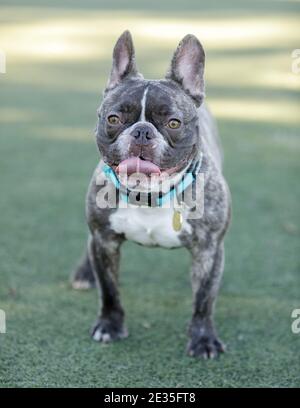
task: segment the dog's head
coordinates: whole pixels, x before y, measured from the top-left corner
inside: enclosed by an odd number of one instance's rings
[[[96,132],[98,146],[105,162],[120,173],[126,167],[128,173],[139,172],[146,174],[161,173],[171,174],[182,171],[196,155],[199,148],[199,138],[197,109],[204,99],[204,68],[205,56],[203,48],[197,38],[188,34],[179,44],[174,54],[169,71],[163,80],[145,80],[136,68],[133,42],[130,34],[127,30],[121,36],[115,46],[113,53],[113,63],[110,77],[104,95],[104,99],[98,111],[99,117]]]

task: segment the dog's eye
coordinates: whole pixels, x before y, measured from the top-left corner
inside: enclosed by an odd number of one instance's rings
[[[171,119],[171,121],[170,119],[167,125],[170,129],[177,129],[181,126],[181,122],[179,120],[175,119]]]
[[[107,120],[109,124],[113,125],[117,125],[120,124],[121,120],[120,119],[117,115],[112,115],[108,116]]]

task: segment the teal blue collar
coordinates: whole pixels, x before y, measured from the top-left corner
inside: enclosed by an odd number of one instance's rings
[[[169,202],[173,199],[176,194],[177,198],[180,195],[195,181],[196,177],[200,170],[202,163],[202,152],[199,159],[196,163],[192,163],[184,174],[181,179],[177,185],[171,187],[169,191],[165,194],[159,193],[155,200],[155,206],[162,207],[165,203]],[[102,170],[108,179],[113,183],[115,187],[120,193],[120,198],[125,202],[129,202],[129,195],[135,190],[131,190],[122,186],[114,170],[108,165],[104,163]],[[150,208],[153,205],[152,200],[153,200],[151,192],[148,192],[146,200],[147,204]]]

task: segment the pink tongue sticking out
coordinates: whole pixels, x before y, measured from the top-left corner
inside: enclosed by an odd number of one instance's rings
[[[118,166],[116,170],[116,172],[120,174],[123,173],[127,173],[127,175],[130,175],[134,173],[142,173],[147,175],[154,174],[160,174],[160,170],[158,166],[151,162],[146,160],[142,160],[138,157],[132,157],[122,161]]]

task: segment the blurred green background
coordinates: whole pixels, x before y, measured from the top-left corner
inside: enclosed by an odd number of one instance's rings
[[[7,73],[0,76],[0,307],[7,315],[7,334],[0,334],[0,387],[108,386],[245,387],[300,387],[300,336],[291,332],[291,311],[300,305],[300,234],[299,211],[300,194],[299,133],[300,126],[299,103],[300,75],[292,74],[292,50],[300,47],[300,5],[298,1],[269,0],[151,1],[42,1],[0,0],[0,47],[7,57]],[[224,279],[216,311],[216,315],[220,336],[228,344],[228,353],[216,361],[198,361],[185,356],[186,327],[191,315],[192,302],[188,268],[190,259],[184,250],[147,249],[128,243],[124,246],[121,273],[122,292],[130,335],[125,341],[110,345],[100,345],[90,340],[88,331],[97,314],[97,296],[95,291],[75,292],[70,289],[69,275],[84,248],[87,230],[84,215],[84,198],[91,173],[98,160],[93,131],[96,120],[96,111],[110,67],[112,47],[119,34],[128,28],[134,36],[139,68],[150,79],[164,76],[175,46],[186,33],[198,35],[206,50],[207,102],[217,118],[225,152],[225,172],[233,195],[233,222],[226,241],[227,257]]]

